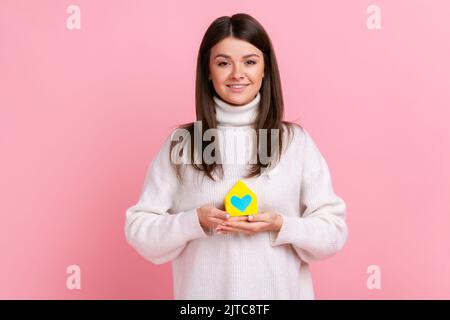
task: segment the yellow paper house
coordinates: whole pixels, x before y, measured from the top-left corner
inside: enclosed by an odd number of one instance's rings
[[[243,181],[239,180],[228,193],[225,198],[225,210],[232,216],[242,216],[253,215],[258,213],[258,207],[256,195]]]

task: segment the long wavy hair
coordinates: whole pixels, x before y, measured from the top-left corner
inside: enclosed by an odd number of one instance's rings
[[[203,133],[210,128],[216,128],[215,104],[213,98],[216,93],[212,83],[208,78],[209,74],[209,64],[211,48],[225,38],[232,37],[249,42],[263,52],[265,67],[260,91],[261,96],[259,109],[254,129],[267,129],[267,138],[266,136],[268,154],[272,155],[270,163],[261,163],[259,155],[247,174],[247,178],[258,176],[262,173],[262,169],[276,162],[281,157],[281,152],[277,152],[278,159],[274,159],[271,146],[271,129],[279,129],[279,150],[283,150],[283,137],[287,129],[290,137],[293,123],[283,121],[284,107],[279,71],[274,50],[270,38],[260,23],[250,15],[243,13],[239,13],[231,16],[222,16],[213,21],[206,31],[200,46],[197,59],[195,95],[196,113],[197,122],[201,122],[201,126],[194,126],[194,122],[179,125],[178,129],[184,129],[189,132],[191,141],[190,159],[194,159],[195,154],[203,158],[203,151],[209,143],[202,140],[202,145],[194,144],[194,130],[202,130],[196,134],[203,138]],[[191,163],[194,169],[201,171],[209,178],[214,181],[213,174],[219,169],[223,177],[223,169],[221,164],[215,163],[209,164],[202,161],[198,163]],[[180,169],[182,165],[172,163],[176,168],[177,177],[181,180]],[[170,156],[173,148],[181,141],[172,141],[170,147]],[[257,133],[257,151],[260,147],[260,137]]]

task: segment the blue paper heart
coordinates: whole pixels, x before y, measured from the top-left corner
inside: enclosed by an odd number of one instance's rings
[[[251,195],[247,194],[240,198],[236,196],[232,196],[231,200],[231,204],[240,211],[243,212],[244,212],[247,207],[249,206],[252,201]]]

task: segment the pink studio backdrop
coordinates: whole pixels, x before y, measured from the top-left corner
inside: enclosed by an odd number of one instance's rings
[[[0,142],[1,150],[0,183],[1,243],[0,298],[63,299],[173,299],[171,264],[153,265],[141,257],[124,241],[125,210],[137,201],[148,165],[166,136],[177,124],[194,120],[194,87],[196,54],[205,29],[217,17],[242,12],[249,13],[261,22],[271,36],[279,62],[286,107],[286,120],[295,120],[309,130],[329,163],[335,190],[347,203],[350,236],[344,250],[333,258],[312,264],[312,269],[317,299],[450,299],[450,125],[450,46],[449,1],[280,1],[110,1],[30,1],[4,0],[0,3]],[[377,4],[381,10],[381,30],[369,30],[366,25],[368,5]],[[69,290],[66,286],[68,265],[78,265],[81,269],[81,290]],[[72,4],[78,5],[81,11],[81,30],[68,30],[66,9]],[[381,269],[381,288],[370,290],[366,283],[370,264]]]

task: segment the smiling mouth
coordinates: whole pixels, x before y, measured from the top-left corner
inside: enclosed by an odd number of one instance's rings
[[[241,88],[248,86],[250,84],[242,84],[238,85],[227,85],[227,87],[234,88],[238,89]]]

